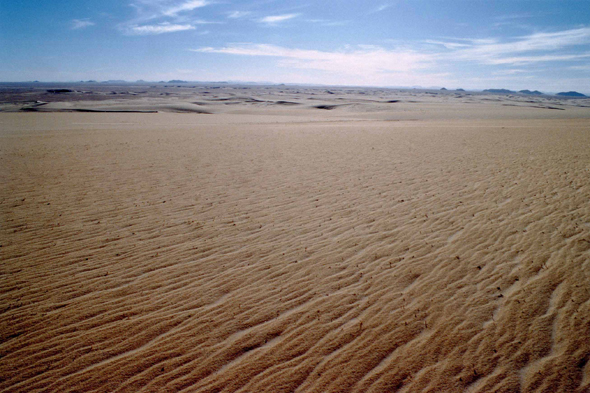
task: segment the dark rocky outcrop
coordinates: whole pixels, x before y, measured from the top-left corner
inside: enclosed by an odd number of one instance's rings
[[[48,93],[57,94],[66,93],[70,93],[74,92],[73,90],[69,89],[51,89],[47,90]]]

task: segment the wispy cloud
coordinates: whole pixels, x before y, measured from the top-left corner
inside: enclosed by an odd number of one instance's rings
[[[530,18],[534,16],[532,13],[518,13],[516,14],[507,14],[494,17],[494,19],[504,21],[504,20],[508,20],[521,19]]]
[[[123,34],[130,35],[153,35],[183,31],[195,29],[195,25],[202,24],[218,23],[195,18],[195,10],[211,4],[210,0],[135,0],[129,5],[136,9],[136,17],[120,24],[118,27]]]
[[[529,70],[521,69],[509,69],[505,70],[501,70],[493,72],[493,75],[515,75],[530,72]]]
[[[439,45],[444,47],[447,49],[454,50],[459,49],[466,48],[470,47],[470,45],[465,43],[449,42],[436,40],[425,40],[422,42],[429,44],[435,45]]]
[[[144,23],[149,21],[158,20],[170,21],[178,23],[181,20],[189,18],[194,15],[195,10],[211,4],[208,0],[137,0],[129,5],[136,9],[136,17],[131,20],[137,23]]]
[[[228,18],[235,19],[243,18],[248,16],[252,13],[248,11],[233,11],[228,14]]]
[[[202,25],[221,24],[225,24],[225,22],[221,21],[214,21],[202,20],[198,19],[196,20],[192,20],[191,24]]]
[[[406,84],[427,84],[431,81],[437,84],[462,83],[450,79],[444,70],[454,70],[459,63],[463,67],[470,63],[487,66],[488,79],[499,78],[507,78],[524,79],[529,73],[539,71],[539,65],[551,64],[551,69],[555,70],[555,63],[565,71],[572,62],[575,68],[570,70],[584,71],[586,66],[575,63],[590,59],[590,28],[581,28],[552,32],[542,32],[511,38],[446,38],[409,43],[395,43],[395,48],[391,49],[375,46],[361,46],[331,51],[284,47],[266,44],[233,44],[220,47],[207,47],[192,50],[201,53],[217,53],[238,56],[250,56],[274,58],[276,69],[281,69],[294,75],[313,75],[320,80],[324,77],[332,82],[345,81],[361,84],[401,85]]]
[[[519,37],[502,43],[499,39],[471,40],[425,41],[432,44],[438,44],[449,50],[448,55],[456,59],[494,65],[509,64],[519,64],[555,61],[567,61],[581,59],[588,57],[588,53],[563,53],[564,50],[577,46],[590,44],[590,27],[581,28],[548,33],[542,32]]]
[[[332,84],[397,86],[422,84],[429,85],[448,82],[449,74],[444,72],[428,72],[428,67],[432,66],[430,56],[410,51],[387,50],[383,48],[374,46],[366,46],[340,51],[324,51],[288,48],[264,44],[243,44],[241,45],[230,45],[219,48],[208,47],[192,50],[201,53],[218,53],[242,56],[259,56],[275,58],[277,67],[273,67],[273,77],[275,81],[284,80],[299,83],[309,83]],[[266,80],[271,80],[271,75],[265,75]]]
[[[537,11],[533,12],[531,12],[517,13],[500,15],[493,18],[499,20],[508,20],[523,19],[527,19],[537,17],[545,16],[553,14],[553,12],[541,11]]]
[[[129,26],[127,30],[127,34],[132,35],[156,35],[160,34],[176,32],[189,30],[193,30],[196,28],[193,26],[188,24],[186,25],[164,23],[153,25]]]
[[[568,61],[582,60],[590,57],[590,53],[581,53],[583,54],[561,55],[552,55],[530,56],[523,56],[507,57],[496,59],[492,59],[487,61],[488,64],[499,65],[509,64],[512,65],[523,65],[533,63],[547,62]]]
[[[350,22],[346,21],[337,21],[322,19],[309,19],[305,22],[320,24],[319,25],[327,27],[342,26],[346,25]]]
[[[571,47],[590,43],[590,27],[550,33],[537,33],[517,38],[509,42],[501,42],[496,39],[456,39],[451,41],[429,40],[423,42],[435,46],[442,46],[445,50],[433,50],[405,49],[388,50],[378,47],[360,47],[356,50],[342,51],[321,51],[298,49],[291,49],[264,44],[232,45],[221,48],[203,48],[196,51],[255,56],[270,56],[288,60],[289,65],[299,68],[308,68],[346,72],[352,68],[368,70],[372,72],[394,72],[405,70],[425,68],[430,65],[465,61],[481,63],[489,65],[511,65],[515,66],[535,63],[584,60],[590,57],[590,51],[571,53],[563,52]]]
[[[368,12],[368,14],[372,14],[381,12],[391,7],[391,5],[389,4],[383,4]]]
[[[289,14],[277,15],[267,16],[263,18],[259,19],[259,22],[269,24],[275,24],[298,17],[301,14],[294,13],[293,14]]]
[[[581,28],[550,33],[537,33],[521,37],[515,41],[506,43],[485,45],[478,49],[479,52],[486,51],[496,54],[536,51],[553,51],[576,45],[586,44],[590,43],[590,28]]]
[[[71,29],[76,30],[86,28],[94,25],[96,24],[88,19],[73,19],[71,22]]]
[[[492,24],[491,26],[497,29],[501,29],[507,27],[514,29],[519,29],[527,31],[534,31],[535,29],[534,25],[527,24],[511,21],[504,21],[502,22],[497,22]]]
[[[248,44],[244,45],[231,45],[220,48],[207,47],[193,50],[197,52],[230,54],[231,55],[277,57],[280,61],[280,65],[287,67],[337,72],[345,74],[382,73],[407,72],[425,68],[431,60],[431,56],[410,51],[393,51],[374,46],[367,46],[356,49],[343,51],[325,51],[296,49],[264,44]]]
[[[185,1],[169,7],[162,10],[163,15],[170,16],[175,16],[182,12],[191,11],[197,8],[203,7],[209,4],[209,2],[205,0],[188,0],[190,1]]]

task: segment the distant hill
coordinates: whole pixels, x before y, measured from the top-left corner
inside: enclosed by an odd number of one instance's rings
[[[464,92],[465,90],[461,88],[457,88],[459,89],[456,89],[456,91]]]
[[[529,95],[542,95],[545,94],[537,90],[533,91],[527,90],[520,90],[519,93]]]
[[[575,97],[586,97],[586,95],[574,91],[571,91],[567,92],[562,92],[555,94],[558,96]]]
[[[487,89],[482,91],[492,93],[499,94],[513,94],[517,92],[505,89]]]

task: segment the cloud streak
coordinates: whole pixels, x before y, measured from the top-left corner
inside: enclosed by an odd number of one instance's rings
[[[535,64],[582,61],[590,58],[590,47],[585,51],[580,51],[580,46],[590,44],[590,28],[581,28],[552,32],[543,32],[501,40],[496,38],[474,39],[464,38],[428,40],[401,48],[388,49],[378,46],[359,46],[337,51],[331,51],[284,47],[266,44],[232,44],[220,47],[205,47],[191,50],[201,53],[213,53],[237,56],[263,57],[274,58],[276,66],[284,70],[291,70],[289,75],[315,75],[319,80],[321,75],[333,81],[344,81],[348,84],[379,84],[384,85],[425,84],[429,81],[438,84],[455,83],[444,70],[453,70],[459,65],[464,68],[469,62],[489,67],[493,75],[508,77],[524,74],[538,69],[526,69]],[[310,72],[299,72],[304,69]]]
[[[203,0],[189,0],[191,1],[186,1],[167,8],[162,11],[162,14],[168,16],[175,16],[182,12],[191,11],[197,8],[200,8],[208,5],[210,2]]]
[[[120,24],[118,27],[121,32],[126,35],[156,35],[190,30],[194,30],[196,24],[204,24],[217,23],[204,20],[195,19],[193,11],[211,4],[209,0],[136,0],[131,6],[135,8],[137,13],[137,17]]]
[[[508,42],[501,42],[496,39],[491,39],[480,41],[456,40],[461,42],[445,41],[426,41],[430,43],[440,45],[451,51],[450,55],[460,60],[477,62],[491,65],[510,64],[519,64],[541,62],[574,60],[586,58],[588,54],[579,54],[555,53],[576,46],[590,44],[590,27],[573,29],[549,33],[535,33],[530,35],[518,37]]]
[[[134,26],[129,26],[127,30],[127,34],[132,35],[157,35],[166,33],[170,33],[189,30],[193,30],[196,28],[193,26],[188,24],[184,25],[165,23],[161,23],[163,24]]]
[[[220,48],[207,47],[193,50],[202,53],[216,53],[232,55],[273,57],[277,59],[279,67],[310,70],[332,73],[340,76],[358,80],[380,80],[395,79],[391,74],[417,74],[428,66],[431,60],[430,56],[410,51],[393,51],[374,46],[368,46],[346,51],[327,51],[296,49],[264,44],[245,44],[240,45],[231,45]]]
[[[213,53],[240,56],[246,56],[274,58],[278,67],[274,67],[272,72],[276,81],[282,80],[298,83],[318,83],[323,84],[393,86],[424,84],[433,84],[448,81],[448,74],[443,72],[427,72],[431,61],[430,56],[410,51],[390,50],[375,46],[368,46],[340,51],[326,51],[286,48],[279,46],[264,44],[242,44],[240,45],[230,45],[220,48],[207,47],[191,50],[200,53]],[[270,75],[264,75],[269,80]]]
[[[246,17],[250,15],[252,13],[248,11],[233,11],[229,13],[227,17],[231,19],[238,19]]]
[[[282,60],[282,64],[297,68],[323,70],[334,70],[348,74],[352,70],[368,70],[368,72],[397,72],[423,69],[444,64],[462,62],[473,62],[490,65],[522,65],[535,63],[584,60],[590,56],[590,52],[564,53],[569,47],[590,44],[590,28],[581,28],[550,33],[539,33],[518,37],[508,42],[501,42],[497,39],[465,39],[427,40],[423,42],[431,46],[429,50],[409,49],[386,49],[375,46],[360,47],[354,50],[340,51],[323,51],[282,47],[273,45],[257,44],[228,45],[224,47],[216,48],[211,47],[196,49],[197,52],[210,53],[221,53],[230,55],[275,57]],[[267,17],[267,24],[292,18],[294,14]]]
[[[73,30],[77,30],[89,27],[95,25],[95,23],[87,19],[73,19],[71,22],[71,29]]]
[[[259,22],[272,25],[275,24],[298,17],[301,14],[294,13],[293,14],[289,14],[277,15],[267,16],[263,18],[259,19]]]
[[[383,4],[368,12],[369,15],[381,12],[391,7],[391,5],[389,4]]]

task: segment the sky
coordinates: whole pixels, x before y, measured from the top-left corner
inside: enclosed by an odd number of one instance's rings
[[[119,79],[155,81],[177,79],[196,81],[236,81],[394,87],[437,87],[473,89],[499,88],[540,90],[544,92],[577,91],[590,95],[590,0],[511,0],[507,1],[475,0],[326,0],[322,1],[250,0],[0,0],[0,81],[67,81]]]

